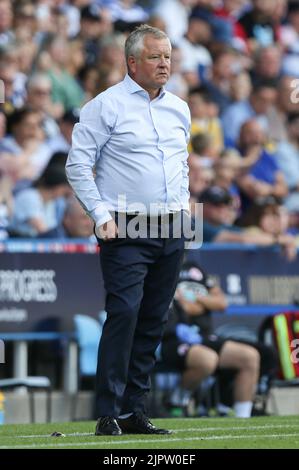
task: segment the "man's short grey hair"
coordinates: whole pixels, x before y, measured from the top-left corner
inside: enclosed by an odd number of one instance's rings
[[[50,88],[52,87],[52,83],[49,77],[49,76],[44,73],[40,73],[38,72],[30,76],[26,84],[26,87],[28,91],[29,91],[38,87],[41,85],[43,86],[45,85]]]
[[[169,39],[166,33],[159,29],[148,25],[144,24],[135,29],[128,37],[125,43],[125,52],[126,62],[128,63],[129,56],[132,56],[136,58],[140,57],[144,42],[145,36],[150,35],[158,39]]]

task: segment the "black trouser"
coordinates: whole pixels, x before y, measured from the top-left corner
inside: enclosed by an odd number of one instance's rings
[[[104,326],[99,348],[96,387],[96,407],[98,416],[112,416],[117,417],[121,414],[137,411],[145,412],[145,399],[150,387],[150,374],[155,362],[155,351],[161,340],[168,315],[169,306],[174,294],[184,250],[184,237],[178,238],[139,238],[135,239],[121,238],[106,242],[100,241],[100,259],[107,296],[106,303],[107,319]]]

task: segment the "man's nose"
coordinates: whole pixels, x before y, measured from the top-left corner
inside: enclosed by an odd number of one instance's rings
[[[160,60],[160,61],[159,65],[162,66],[166,66],[168,65],[168,61],[167,58],[166,58],[162,56]]]

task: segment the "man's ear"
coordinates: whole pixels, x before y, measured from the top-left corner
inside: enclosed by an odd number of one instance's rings
[[[135,57],[133,56],[129,56],[128,59],[128,67],[129,71],[133,73],[134,75],[136,72],[136,65],[137,61]]]

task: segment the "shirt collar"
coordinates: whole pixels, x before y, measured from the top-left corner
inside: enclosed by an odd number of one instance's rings
[[[144,89],[127,74],[126,74],[124,79],[123,81],[126,87],[130,94],[131,94],[142,91],[148,93]],[[165,91],[164,87],[161,87],[160,92],[157,98],[161,98],[165,95],[166,91]]]

